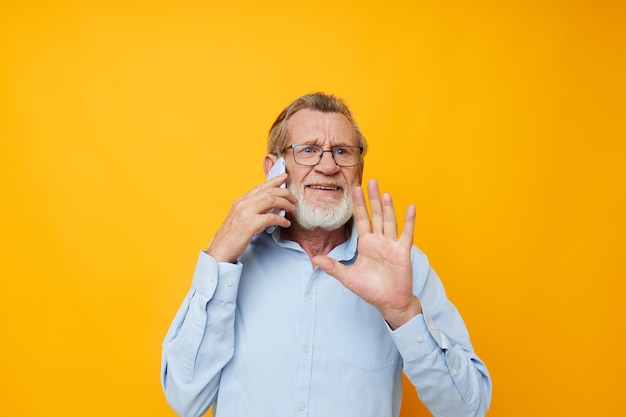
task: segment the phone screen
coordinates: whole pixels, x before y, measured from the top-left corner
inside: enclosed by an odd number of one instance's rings
[[[280,157],[273,166],[267,174],[266,179],[268,180],[276,176],[286,172],[285,161],[284,157]],[[266,228],[266,233],[270,234],[274,231],[277,226],[275,225],[271,225]],[[281,210],[277,213],[281,216],[285,216],[285,210]],[[286,184],[284,182],[281,186],[281,188],[285,188]]]

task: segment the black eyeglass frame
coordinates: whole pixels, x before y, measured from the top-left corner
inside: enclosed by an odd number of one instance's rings
[[[317,166],[321,161],[325,152],[330,152],[334,162],[337,166],[346,168],[358,166],[361,162],[362,158],[363,148],[362,146],[354,146],[350,145],[340,146],[336,146],[329,149],[325,149],[319,145],[311,144],[293,144],[284,148],[283,151],[284,152],[290,149],[293,150],[298,146],[308,146],[317,148],[321,149],[319,159],[316,163],[312,164],[304,164],[297,161],[295,154],[295,152],[292,152],[293,158],[295,163],[302,166]],[[344,149],[347,148],[359,148],[359,157],[358,162],[352,165],[343,165],[339,164],[335,158],[335,151],[339,149]]]

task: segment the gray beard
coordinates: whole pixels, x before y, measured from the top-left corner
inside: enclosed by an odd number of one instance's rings
[[[353,202],[349,190],[344,186],[344,194],[341,200],[338,204],[333,201],[329,201],[327,206],[321,207],[313,207],[305,201],[303,190],[297,190],[289,183],[288,188],[297,198],[296,208],[293,214],[295,219],[300,226],[306,230],[322,229],[328,231],[336,230],[344,225],[351,218],[353,211]]]

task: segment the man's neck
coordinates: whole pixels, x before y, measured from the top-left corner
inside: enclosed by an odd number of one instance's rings
[[[347,241],[350,235],[350,222],[337,229],[330,231],[319,229],[308,230],[301,227],[297,222],[293,221],[291,227],[281,230],[281,239],[294,241],[299,244],[312,260],[313,256],[324,255],[328,255],[332,249]]]

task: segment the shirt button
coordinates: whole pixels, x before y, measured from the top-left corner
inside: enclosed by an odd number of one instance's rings
[[[314,297],[312,293],[308,293],[306,297],[307,297],[308,300],[312,300]]]
[[[458,368],[453,368],[452,371],[453,375],[457,375],[459,371],[458,372]]]
[[[298,410],[300,411],[304,411],[306,409],[306,405],[303,403],[299,403],[298,406]]]
[[[217,277],[214,275],[210,275],[208,278],[209,282],[213,282],[216,281]]]
[[[431,324],[428,325],[429,330],[432,330],[430,331],[434,330],[434,326]]]
[[[201,328],[199,327],[195,327],[193,330],[194,333],[196,334],[200,334],[201,332]]]
[[[230,287],[234,285],[234,281],[232,279],[228,279],[226,283],[226,285]]]
[[[303,348],[303,351],[306,353],[310,353],[311,350],[310,347],[305,345]]]
[[[418,335],[416,338],[417,342],[422,343],[423,341],[424,340],[422,335]]]

